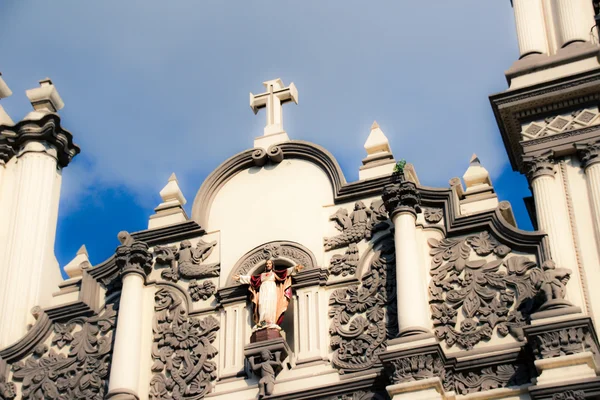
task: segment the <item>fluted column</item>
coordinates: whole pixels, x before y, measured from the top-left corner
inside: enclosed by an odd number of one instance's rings
[[[548,47],[542,0],[513,0],[513,4],[520,54],[521,58],[527,55],[534,54],[548,54]]]
[[[146,333],[142,331],[143,299],[143,292],[146,275],[151,271],[152,256],[148,250],[148,246],[145,242],[134,241],[128,234],[120,233],[120,238],[123,244],[116,249],[116,262],[121,271],[122,281],[122,287],[113,353],[111,364],[108,399],[119,400],[139,400],[138,390],[141,360],[141,337]]]
[[[571,269],[572,273],[567,289],[567,299],[575,305],[581,307],[585,305],[581,291],[581,282],[578,270],[578,263],[574,248],[575,246],[569,221],[569,216],[565,202],[565,198],[560,186],[561,182],[556,181],[554,162],[550,157],[537,157],[527,161],[528,172],[527,174],[533,194],[539,228],[547,233],[552,260],[561,268]]]
[[[425,272],[419,258],[419,251],[416,234],[416,217],[420,210],[420,194],[414,183],[405,181],[397,184],[391,184],[384,187],[382,195],[383,200],[393,222],[395,229],[394,238],[395,242],[396,280],[398,319],[400,336],[407,336],[420,333],[430,332],[430,323],[425,276]]]
[[[7,223],[8,230],[3,267],[8,269],[5,280],[0,283],[0,310],[4,323],[0,325],[0,348],[10,344],[25,334],[29,311],[35,306],[41,305],[42,282],[57,284],[60,277],[60,270],[52,271],[54,265],[53,254],[61,180],[60,165],[57,164],[58,152],[54,145],[44,140],[31,140],[23,144],[18,155],[13,200],[15,206]]]
[[[590,41],[591,37],[591,28],[595,26],[594,14],[591,0],[554,0],[553,5],[556,27],[556,34],[558,47],[563,47],[573,42],[583,42]]]
[[[596,239],[597,247],[600,247],[600,142],[597,142],[582,146],[578,146],[578,154],[585,172],[587,184],[591,205],[592,212],[594,220],[594,229],[596,233]]]

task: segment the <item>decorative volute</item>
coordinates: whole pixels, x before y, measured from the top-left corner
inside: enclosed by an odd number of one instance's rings
[[[163,201],[155,210],[156,213],[150,217],[148,227],[150,229],[185,221],[188,219],[187,215],[183,207],[187,202],[179,186],[175,172],[169,178],[167,185],[159,193]]]
[[[74,278],[81,277],[84,269],[91,267],[91,263],[90,263],[87,250],[85,246],[86,245],[82,245],[77,252],[76,255],[64,268],[65,273],[67,274],[69,278]]]
[[[32,89],[26,91],[26,95],[30,101],[34,111],[30,112],[24,119],[39,119],[44,115],[50,113],[55,113],[64,107],[64,103],[57,90],[50,78],[46,78],[39,81],[40,87]]]
[[[388,139],[380,128],[377,122],[375,120],[371,127],[370,133],[364,145],[364,147],[367,153],[367,157],[362,160],[362,165],[359,171],[359,179],[362,180],[388,175],[392,173],[395,162],[389,143]]]
[[[0,72],[0,99],[8,97],[12,95],[12,92],[8,86],[3,79]],[[0,104],[0,125],[14,125],[13,121]]]

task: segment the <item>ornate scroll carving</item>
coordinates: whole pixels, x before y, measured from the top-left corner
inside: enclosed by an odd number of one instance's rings
[[[432,223],[437,223],[442,220],[443,216],[443,210],[440,208],[425,208],[424,211],[424,217],[427,222]]]
[[[216,379],[216,365],[213,359],[217,352],[216,348],[212,344],[216,337],[216,332],[219,328],[218,322],[214,317],[196,318],[189,317],[184,307],[182,298],[172,290],[161,288],[155,294],[155,314],[153,326],[154,338],[152,353],[154,363],[151,369],[155,373],[150,383],[150,399],[155,400],[180,399],[200,399],[212,390],[212,381]]]
[[[31,399],[75,399],[102,400],[107,390],[107,382],[112,345],[112,333],[116,320],[116,311],[110,304],[102,314],[87,318],[75,318],[64,324],[55,325],[52,343],[60,349],[68,345],[69,349],[67,354],[50,349],[45,345],[38,346],[31,357],[24,362],[13,364],[13,380],[22,381],[21,393],[24,400]],[[75,331],[76,326],[81,328]]]
[[[342,233],[334,237],[324,238],[324,246],[326,251],[335,249],[347,246],[351,243],[357,243],[366,237],[371,211],[366,207],[362,201],[355,202],[354,210],[348,216],[348,212],[345,208],[341,208],[328,218],[336,223],[336,228]]]
[[[525,172],[530,182],[539,177],[546,175],[550,176],[554,176],[554,162],[552,158],[547,156],[542,157],[538,157],[527,160],[524,163],[526,170]]]
[[[552,400],[584,400],[586,399],[585,392],[581,390],[567,390],[567,391],[556,393],[552,396]]]
[[[430,301],[436,336],[451,346],[456,344],[465,349],[472,349],[479,341],[489,339],[495,329],[502,337],[509,333],[519,340],[524,340],[523,328],[527,323],[530,313],[543,302],[551,300],[543,294],[559,295],[559,285],[564,289],[564,273],[549,272],[550,264],[544,266],[544,270],[525,256],[506,257],[512,249],[499,243],[485,231],[475,235],[459,238],[436,240],[432,239],[428,242],[431,248],[430,253],[433,257],[430,272],[432,279],[429,286]],[[493,253],[494,259],[489,258]]]
[[[454,377],[455,383],[455,390],[457,394],[463,395],[511,386],[519,386],[530,382],[530,377],[528,372],[526,366],[519,364],[515,365],[509,364],[501,364],[501,365],[485,368],[478,371],[473,371],[466,374],[460,373],[456,373]]]
[[[330,328],[331,340],[330,345],[334,351],[332,363],[341,373],[365,370],[373,366],[378,360],[378,354],[385,349],[388,333],[394,329],[393,322],[386,326],[386,319],[390,321],[394,318],[386,314],[386,306],[395,304],[395,268],[394,245],[392,240],[388,239],[381,244],[381,248],[375,251],[372,260],[369,271],[363,276],[361,284],[335,290],[330,296],[329,305],[329,315],[332,320]]]

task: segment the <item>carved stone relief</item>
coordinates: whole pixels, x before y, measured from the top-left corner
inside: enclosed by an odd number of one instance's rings
[[[426,222],[433,223],[437,223],[441,221],[443,217],[443,210],[440,208],[425,208],[423,209],[424,213],[424,217]]]
[[[368,210],[362,201],[356,202],[354,206],[354,211],[349,215],[345,208],[338,209],[335,214],[330,216],[330,220],[335,222],[336,228],[342,232],[340,235],[324,239],[324,246],[326,251],[340,248],[347,247],[345,254],[337,254],[333,255],[330,261],[329,271],[334,275],[346,276],[355,274],[360,256],[357,244],[363,239],[370,240],[376,232],[385,231],[390,227],[390,223],[388,215],[382,200],[374,200]]]
[[[432,354],[423,354],[397,359],[392,361],[391,381],[395,383],[402,383],[437,377],[441,379],[445,391],[450,391],[454,390],[454,379],[452,369],[446,369],[442,360],[438,355]]]
[[[552,400],[584,400],[586,399],[585,392],[581,390],[567,390],[567,391],[556,393],[552,396]]]
[[[570,355],[588,351],[596,353],[596,347],[590,334],[589,330],[585,327],[572,327],[563,329],[545,332],[535,336],[530,340],[534,355],[538,359],[543,359]]]
[[[521,364],[514,365],[512,364],[502,364],[496,366],[484,368],[480,370],[466,373],[455,373],[454,378],[455,390],[458,395],[466,395],[471,393],[482,392],[494,389],[512,386],[518,386],[526,384],[530,382],[530,376],[526,366]]]
[[[389,399],[389,395],[385,391],[377,393],[360,390],[354,392],[324,397],[320,400],[385,400]]]
[[[190,279],[188,291],[193,301],[206,300],[215,293],[214,283],[206,281],[201,284],[197,283],[196,279],[199,279],[219,276],[220,270],[220,263],[202,264],[210,256],[216,245],[216,241],[208,243],[201,240],[193,248],[189,240],[185,240],[180,243],[179,249],[173,246],[158,246],[153,250],[156,257],[157,265],[164,266],[168,266],[168,268],[162,271],[161,276],[163,279],[177,282],[181,279]]]
[[[155,295],[155,313],[153,325],[154,338],[152,352],[153,364],[151,368],[154,374],[151,380],[149,394],[151,400],[184,399],[201,399],[212,390],[212,383],[216,378],[216,364],[213,359],[217,353],[217,349],[213,345],[219,325],[217,320],[212,316],[201,318],[189,317],[185,309],[183,298],[173,290],[165,288],[159,288]]]
[[[456,345],[465,349],[471,349],[482,340],[490,339],[494,331],[503,336],[510,334],[519,340],[524,340],[523,328],[528,322],[530,314],[541,305],[564,297],[564,286],[569,277],[568,270],[554,268],[552,264],[548,263],[541,267],[525,256],[506,257],[512,249],[501,244],[486,231],[466,237],[437,240],[431,238],[428,242],[431,248],[432,263],[430,271],[432,277],[429,287],[430,302],[436,336],[450,346]]]
[[[11,400],[16,398],[16,385],[12,382],[6,382],[6,378],[4,376],[0,376],[0,400]]]
[[[521,132],[522,140],[526,141],[536,139],[542,137],[556,135],[565,132],[579,129],[600,124],[600,113],[597,107],[582,109],[556,116],[551,116],[535,121],[523,126]]]
[[[331,338],[330,345],[334,351],[332,361],[335,368],[339,369],[341,373],[359,371],[371,368],[378,360],[378,354],[385,350],[387,338],[397,334],[397,322],[395,316],[395,309],[391,310],[396,303],[395,298],[395,269],[394,246],[393,240],[387,238],[374,253],[369,270],[363,277],[361,284],[338,289],[331,294],[329,302],[329,315],[331,319],[330,332]]]
[[[60,400],[75,399],[102,400],[107,392],[108,379],[114,330],[117,312],[110,304],[101,314],[87,318],[75,318],[64,324],[55,324],[51,348],[43,344],[39,345],[31,356],[26,361],[13,364],[13,379],[22,382],[21,391],[22,399],[56,399]],[[68,354],[60,351],[63,347],[68,347]]]

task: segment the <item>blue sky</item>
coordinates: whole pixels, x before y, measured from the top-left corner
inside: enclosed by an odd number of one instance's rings
[[[389,139],[395,156],[413,163],[423,185],[447,187],[450,178],[464,174],[471,154],[476,152],[489,172],[501,199],[511,201],[521,228],[532,229],[521,198],[530,194],[525,179],[511,170],[487,96],[507,89],[503,73],[519,57],[510,2],[472,0],[419,2],[402,0],[376,2],[353,1],[203,1],[52,2],[20,0],[0,2],[0,72],[15,94],[1,103],[16,122],[31,109],[23,91],[37,86],[37,80],[50,76],[66,104],[61,113],[64,126],[71,131],[83,151],[64,172],[55,254],[64,266],[84,243],[94,264],[112,255],[119,230],[143,230],[160,199],[158,193],[175,171],[190,207],[203,179],[226,158],[253,145],[253,138],[262,134],[265,118],[262,112],[255,116],[248,106],[248,92],[262,93],[262,81],[279,77],[287,84],[293,80],[299,91],[299,105],[285,105],[283,122],[290,137],[318,143],[333,152],[349,181],[356,180],[371,122],[376,120]]]

